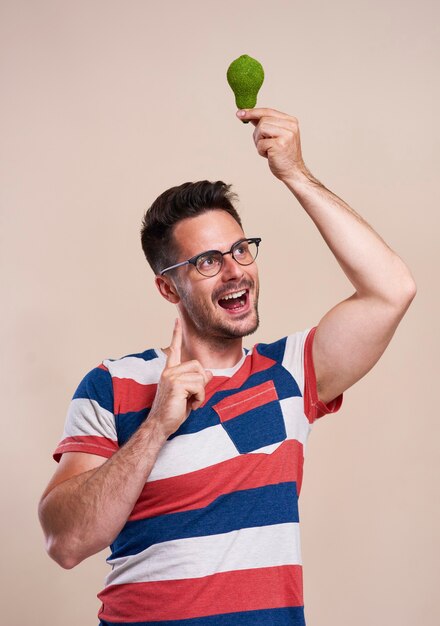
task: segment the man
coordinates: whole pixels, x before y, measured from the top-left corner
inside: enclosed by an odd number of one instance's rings
[[[291,190],[319,230],[356,291],[329,311],[315,328],[295,333],[270,344],[258,344],[246,351],[241,340],[258,328],[258,270],[255,261],[261,239],[245,235],[228,186],[221,182],[187,183],[163,192],[146,213],[142,230],[142,244],[160,294],[179,310],[169,347],[105,361],[84,377],[70,405],[64,436],[54,455],[60,464],[41,499],[39,512],[50,556],[67,569],[111,544],[111,572],[101,597],[100,624],[173,625],[304,625],[304,617],[297,500],[301,485],[304,443],[314,420],[340,408],[343,392],[370,370],[383,353],[416,292],[415,283],[407,267],[362,218],[312,176],[302,160],[298,119],[272,109],[239,110],[238,117],[253,122],[256,151],[267,159],[271,172]]]

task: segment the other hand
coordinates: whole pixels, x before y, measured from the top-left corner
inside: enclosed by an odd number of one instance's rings
[[[182,329],[180,318],[176,318],[169,354],[167,358],[165,367],[161,375],[148,419],[154,419],[158,421],[161,428],[167,437],[178,429],[188,416],[191,410],[198,409],[205,401],[205,386],[212,379],[213,375],[210,371],[204,369],[199,361],[193,360],[181,363]]]
[[[273,174],[283,182],[292,181],[307,175],[308,171],[302,158],[299,127],[297,118],[270,108],[256,108],[252,109],[245,109],[237,111],[237,116],[242,120],[248,120],[255,126],[253,137],[258,153],[268,159],[269,166]]]

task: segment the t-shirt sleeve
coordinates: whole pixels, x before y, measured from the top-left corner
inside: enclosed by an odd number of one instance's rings
[[[107,367],[102,363],[85,375],[75,392],[68,408],[63,435],[53,454],[53,458],[58,462],[64,452],[82,452],[94,454],[109,458],[118,450],[118,445],[113,404],[113,388],[111,375]]]
[[[327,414],[336,412],[340,409],[343,399],[343,393],[326,404],[318,399],[317,384],[313,360],[312,349],[316,327],[307,330],[295,333],[287,337],[283,364],[293,375],[299,387],[304,399],[304,412],[310,423]]]

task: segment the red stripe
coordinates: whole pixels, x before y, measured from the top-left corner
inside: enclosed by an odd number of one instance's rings
[[[107,367],[102,363],[100,364],[96,367],[104,370],[108,372],[109,371]]]
[[[68,452],[82,452],[89,453],[110,458],[119,448],[118,443],[105,437],[88,435],[89,436],[81,436],[67,437],[60,442],[53,454],[53,457],[58,463],[62,454]]]
[[[197,509],[208,505],[221,495],[241,490],[296,480],[299,495],[302,481],[303,447],[298,440],[285,440],[272,454],[256,453],[242,455],[206,468],[178,476],[147,482],[129,518],[130,521],[158,516],[164,514]]]
[[[114,403],[115,413],[120,414],[140,411],[147,408],[151,408],[157,389],[157,384],[151,384],[147,385],[139,383],[132,379],[126,378],[119,378],[113,377]],[[214,377],[210,382],[206,388],[205,404],[218,388],[222,386],[228,379],[227,377]]]
[[[140,410],[151,407],[156,393],[157,384],[151,384],[145,385],[128,378],[121,378],[113,377],[114,405],[116,414],[140,411]]]
[[[277,393],[272,379],[259,385],[228,396],[218,403],[212,406],[218,414],[222,422],[224,422],[236,417],[246,412],[278,399]]]
[[[136,583],[110,586],[98,595],[103,604],[98,616],[102,619],[114,622],[126,622],[159,621],[187,619],[234,612],[286,607],[303,606],[303,594],[302,569],[300,565],[285,565],[275,567],[248,569],[219,573],[213,575],[195,578]]]

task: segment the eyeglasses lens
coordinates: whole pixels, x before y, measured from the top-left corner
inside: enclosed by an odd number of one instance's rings
[[[232,253],[234,258],[239,264],[243,265],[247,265],[252,263],[255,259],[257,255],[258,248],[255,242],[244,241],[239,244],[234,248]]]
[[[219,272],[221,268],[223,261],[223,256],[219,253],[210,253],[200,256],[197,260],[196,267],[200,273],[206,276],[213,276]]]
[[[205,254],[198,258],[196,266],[198,271],[205,276],[213,276],[220,272],[223,262],[223,254],[214,252],[213,253]],[[241,265],[249,265],[254,261],[258,253],[258,245],[254,242],[243,241],[235,246],[232,250],[232,254],[235,260]]]

